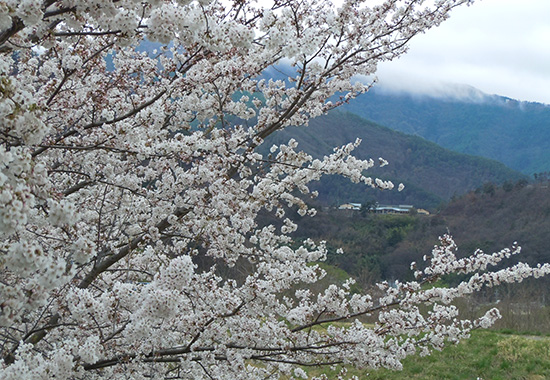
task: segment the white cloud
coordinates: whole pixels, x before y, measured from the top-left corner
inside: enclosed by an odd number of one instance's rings
[[[378,74],[381,86],[392,88],[425,93],[440,89],[442,83],[462,83],[470,85],[490,94],[497,94],[521,100],[536,101],[550,104],[550,0],[477,0],[473,6],[457,8],[445,23],[412,41],[409,53],[397,60],[380,65]]]

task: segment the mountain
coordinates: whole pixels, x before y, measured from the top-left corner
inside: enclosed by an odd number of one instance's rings
[[[441,87],[432,95],[416,95],[404,92],[390,91],[375,87],[342,107],[342,109],[395,130],[422,137],[453,151],[484,157],[499,161],[509,167],[527,175],[550,171],[550,106],[538,103],[523,102],[494,95],[488,95],[470,86],[462,85],[446,85]],[[288,81],[288,77],[295,74],[295,69],[285,62],[268,68],[262,73],[261,78]],[[160,50],[161,44],[143,40],[136,50],[154,56]],[[110,54],[106,59],[108,68],[114,71],[113,58]]]
[[[354,152],[355,156],[362,159],[372,158],[377,162],[379,157],[386,159],[390,164],[382,168],[373,168],[371,176],[392,180],[396,184],[401,182],[405,184],[403,192],[374,190],[360,184],[353,184],[348,180],[335,176],[328,176],[315,185],[320,194],[319,199],[323,204],[376,201],[380,203],[409,204],[424,208],[434,208],[443,201],[477,188],[488,182],[501,183],[507,180],[511,181],[526,180],[525,176],[493,160],[453,152],[417,136],[409,135],[370,122],[350,113],[334,111],[327,115],[311,120],[309,127],[289,127],[271,136],[265,145],[266,150],[273,144],[287,143],[290,138],[295,138],[299,143],[299,148],[316,157],[331,154],[333,148],[355,141],[358,137],[362,139],[362,143]]]
[[[459,248],[458,257],[470,255],[478,248],[489,254],[511,246],[516,242],[522,247],[521,255],[508,258],[505,263],[526,262],[533,266],[550,261],[547,246],[547,236],[550,229],[550,182],[529,184],[523,181],[515,182],[505,182],[503,186],[487,185],[452,200],[439,211],[430,215],[382,215],[356,211],[332,209],[323,209],[313,218],[289,214],[300,225],[294,235],[298,241],[307,237],[326,241],[329,249],[329,262],[356,277],[365,285],[373,281],[411,278],[410,263],[414,261],[421,264],[423,256],[429,254],[438,241],[437,237],[450,232]],[[344,255],[335,254],[336,249],[342,247]]]
[[[512,246],[516,241],[522,248],[521,255],[511,261],[522,261],[533,265],[550,261],[547,246],[547,239],[550,228],[550,190],[548,182],[532,184],[512,184],[507,182],[501,187],[487,186],[457,198],[444,207],[438,214],[423,218],[415,226],[390,253],[381,259],[382,266],[386,268],[385,276],[395,279],[409,271],[395,264],[404,262],[417,261],[432,248],[435,243],[434,237],[450,232],[460,248],[459,255],[471,254],[478,247],[488,253]]]
[[[550,170],[550,106],[539,103],[523,102],[494,95],[487,95],[469,86],[446,87],[433,96],[387,91],[382,88],[374,88],[369,92],[358,97],[343,107],[348,111],[367,119],[405,133],[417,135],[454,151],[490,158],[501,162],[509,167],[529,175]]]

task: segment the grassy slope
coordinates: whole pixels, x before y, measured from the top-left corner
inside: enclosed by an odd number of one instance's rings
[[[442,352],[436,352],[426,358],[411,357],[404,361],[404,370],[400,372],[392,372],[385,370],[376,371],[370,374],[369,379],[422,379],[427,380],[434,379],[473,379],[480,378],[488,380],[547,379],[550,373],[550,338],[535,338],[513,335],[504,335],[489,331],[475,331],[472,335],[471,339],[464,341],[458,345],[445,348]]]
[[[550,375],[550,337],[532,337],[516,335],[507,335],[492,331],[473,331],[471,338],[457,345],[449,346],[439,352],[433,352],[430,356],[424,357],[413,356],[404,360],[402,371],[348,369],[348,376],[356,375],[360,379],[385,380],[401,379],[446,380],[480,379],[489,380],[538,380],[547,379]],[[330,378],[336,378],[340,368],[335,369],[321,369],[307,370],[310,375],[326,374]]]

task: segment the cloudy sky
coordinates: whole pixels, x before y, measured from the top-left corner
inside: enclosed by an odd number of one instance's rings
[[[412,41],[409,52],[398,60],[380,65],[378,75],[382,87],[423,92],[441,91],[443,83],[468,84],[488,94],[496,94],[526,101],[533,101],[550,104],[550,0],[478,0],[470,7],[463,6],[454,10],[450,19],[437,28],[431,30]]]

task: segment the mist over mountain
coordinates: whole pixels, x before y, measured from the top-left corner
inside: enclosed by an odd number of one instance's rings
[[[446,83],[420,83],[415,88],[405,87],[394,84],[376,85],[368,92],[345,104],[342,109],[395,130],[422,137],[446,148],[458,152],[497,160],[509,167],[530,176],[536,173],[550,171],[550,105],[533,102],[525,102],[497,95],[489,95],[469,85]],[[294,73],[292,67],[282,64],[270,68],[261,76],[266,79],[283,80]]]
[[[470,86],[460,85],[446,85],[416,94],[375,87],[367,93],[360,96],[344,106],[346,110],[367,119],[396,130],[422,137],[454,151],[495,159],[514,169],[529,175],[550,170],[550,106],[541,103],[523,102],[495,95],[488,95]]]

